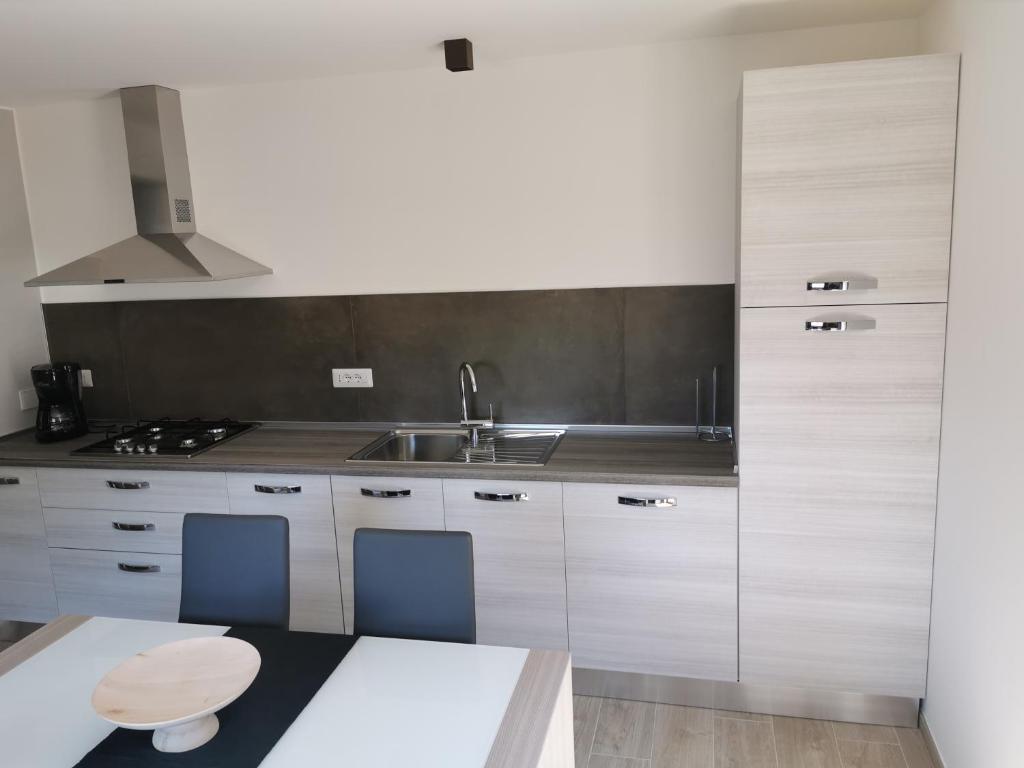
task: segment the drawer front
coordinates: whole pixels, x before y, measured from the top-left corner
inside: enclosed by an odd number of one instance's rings
[[[739,280],[741,306],[800,306],[809,305],[944,302],[947,295],[958,93],[959,56],[924,56],[747,72],[743,86],[740,261]]]
[[[502,482],[466,480],[444,480],[445,528],[450,531],[469,531],[473,538],[477,628],[478,643],[545,649],[567,649],[566,595],[561,483],[546,482]]]
[[[288,519],[290,548],[290,626],[292,630],[340,633],[344,630],[333,511],[329,476],[318,475],[265,475],[242,473],[228,473],[227,481],[231,514],[279,515]]]
[[[169,621],[178,621],[181,585],[181,556],[146,553],[128,553],[50,548],[50,556],[60,613]]]
[[[125,510],[145,512],[176,512],[227,513],[228,508],[224,474],[215,472],[193,472],[126,470],[113,467],[109,469],[38,469],[42,506],[75,509]]]
[[[741,309],[740,352],[740,668],[743,682],[792,685],[911,697],[923,696],[927,655],[944,349],[945,305],[856,306],[852,316],[871,319],[873,329],[826,333],[804,331],[808,309]]]
[[[444,511],[441,479],[412,478],[334,476],[330,479],[333,491],[338,551],[346,631],[352,632],[354,625],[353,552],[354,531],[359,528],[378,528],[408,530],[444,530]]]
[[[37,483],[36,470],[22,467],[0,467],[0,620],[27,621],[47,621],[57,616],[57,606],[51,573]]]
[[[566,563],[570,649],[576,667],[721,680],[737,680],[737,492],[735,488],[665,487],[566,483],[564,487]]]
[[[131,512],[107,510],[46,508],[43,512],[46,528],[46,539],[49,547],[172,554],[181,554],[181,534],[184,515],[180,513]]]

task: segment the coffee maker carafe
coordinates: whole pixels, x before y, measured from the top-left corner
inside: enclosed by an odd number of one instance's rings
[[[31,377],[39,402],[36,423],[36,439],[41,442],[53,442],[72,438],[85,434],[88,428],[85,413],[81,399],[80,365],[76,363],[55,363],[48,365],[36,365],[31,368]]]

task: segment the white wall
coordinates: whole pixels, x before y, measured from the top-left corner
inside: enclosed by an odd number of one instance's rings
[[[23,282],[33,276],[36,269],[19,157],[14,115],[11,111],[0,109],[0,436],[32,425],[36,411],[20,411],[18,389],[31,387],[29,370],[32,365],[48,361],[38,290],[23,288]]]
[[[278,84],[186,91],[183,101],[199,230],[276,270],[274,276],[216,284],[45,288],[44,301],[284,295],[720,283],[733,281],[736,99],[742,71],[753,68],[915,53],[919,37],[916,20],[702,40],[490,63],[480,49],[477,72],[460,74],[431,69]],[[45,271],[131,234],[133,226],[119,103],[115,95],[99,100],[26,107],[17,110],[38,265]]]
[[[1024,329],[1021,318],[1024,280],[1024,99],[1020,96],[1024,73],[1024,3],[1013,0],[942,0],[923,20],[923,42],[930,51],[962,51],[962,73],[940,468],[931,643],[925,717],[947,768],[1011,768],[1024,765],[1024,745],[1019,734],[1024,715],[1024,525],[1021,473],[1024,467]]]

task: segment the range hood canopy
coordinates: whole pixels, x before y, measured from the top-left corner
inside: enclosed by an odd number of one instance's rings
[[[270,274],[272,270],[196,232],[190,179],[179,92],[160,86],[151,85],[122,89],[120,93],[138,234],[27,281],[25,286],[40,286],[197,281],[211,281]]]

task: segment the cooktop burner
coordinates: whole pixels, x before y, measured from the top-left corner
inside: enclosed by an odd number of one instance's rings
[[[118,432],[108,432],[105,439],[73,451],[74,454],[99,454],[139,458],[167,456],[190,458],[255,428],[259,424],[237,422],[232,420],[206,421],[200,419],[182,420],[161,419],[153,421],[144,421],[133,427],[124,427]]]

